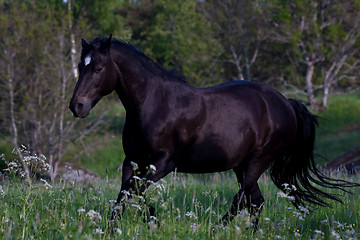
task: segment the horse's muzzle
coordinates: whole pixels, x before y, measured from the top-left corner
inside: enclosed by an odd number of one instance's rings
[[[85,97],[79,97],[75,99],[73,98],[70,102],[69,107],[75,117],[85,118],[86,117],[89,115],[91,108],[91,100]]]

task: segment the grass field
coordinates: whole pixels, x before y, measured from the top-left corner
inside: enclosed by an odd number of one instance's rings
[[[104,181],[96,183],[80,183],[76,184],[64,181],[51,185],[41,181],[30,185],[22,182],[14,181],[5,181],[0,190],[0,239],[356,239],[360,238],[360,188],[354,188],[352,194],[336,191],[332,192],[339,194],[344,203],[331,202],[331,207],[320,207],[307,213],[296,211],[289,200],[278,195],[279,190],[271,183],[266,174],[260,180],[260,185],[265,198],[265,206],[260,218],[260,224],[257,232],[253,234],[247,212],[243,212],[230,224],[226,227],[217,227],[219,220],[228,209],[232,200],[233,195],[238,191],[235,178],[231,172],[217,174],[196,175],[171,174],[164,180],[152,186],[148,191],[147,202],[155,206],[160,226],[145,223],[139,209],[144,209],[144,203],[138,199],[128,202],[124,217],[117,224],[112,235],[107,231],[112,209],[119,190],[119,180]],[[354,178],[338,176],[353,181],[360,181]]]

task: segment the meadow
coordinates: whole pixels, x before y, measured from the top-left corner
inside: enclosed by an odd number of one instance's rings
[[[163,180],[155,184],[148,190],[146,204],[140,197],[128,201],[125,213],[121,221],[116,222],[111,234],[107,228],[112,225],[109,221],[119,189],[120,179],[103,180],[99,182],[76,183],[67,181],[61,181],[54,184],[50,184],[43,180],[31,184],[17,180],[4,182],[1,186],[0,193],[0,239],[358,239],[360,235],[360,188],[353,188],[351,194],[335,190],[325,189],[339,195],[344,203],[330,202],[331,207],[319,207],[311,206],[301,211],[296,210],[291,204],[290,200],[277,189],[266,174],[258,181],[265,198],[265,205],[260,218],[259,228],[254,234],[249,215],[246,211],[241,212],[232,223],[225,227],[218,225],[219,220],[228,209],[234,194],[238,191],[235,176],[230,172],[216,174],[196,175],[188,175],[176,173],[172,173]],[[143,222],[145,216],[141,210],[145,208],[148,203],[156,208],[156,217],[161,224],[147,223]],[[344,175],[334,177],[359,182],[358,178]]]

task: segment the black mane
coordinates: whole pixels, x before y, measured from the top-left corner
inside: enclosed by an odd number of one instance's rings
[[[175,70],[169,70],[162,67],[147,56],[140,50],[137,48],[131,43],[127,41],[123,40],[118,40],[113,38],[112,41],[112,47],[120,51],[125,48],[129,50],[134,53],[135,56],[147,64],[151,63],[151,68],[148,69],[152,71],[152,72],[158,75],[162,75],[166,77],[166,79],[168,79],[174,81],[185,82],[186,84],[186,77],[177,71]],[[83,49],[81,55],[81,59],[83,60],[87,54],[89,52],[92,50],[100,47],[102,43],[104,43],[107,39],[107,37],[98,37],[93,40],[90,43],[91,48],[89,49]]]

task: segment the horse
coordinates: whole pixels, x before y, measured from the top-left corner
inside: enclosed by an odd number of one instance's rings
[[[278,188],[293,198],[292,204],[298,208],[309,203],[324,206],[329,205],[324,199],[331,199],[341,202],[339,198],[323,191],[317,186],[336,188],[346,191],[344,187],[359,186],[356,184],[341,180],[336,180],[326,176],[317,169],[314,159],[315,130],[318,124],[317,117],[300,101],[286,98],[276,90],[266,85],[242,80],[229,82],[205,88],[197,88],[186,82],[183,76],[175,72],[164,69],[130,43],[110,37],[97,37],[89,43],[82,39],[81,61],[78,66],[80,75],[75,87],[69,106],[74,117],[85,118],[101,98],[115,91],[126,110],[126,117],[122,135],[125,158],[123,162],[121,187],[116,204],[122,209],[120,213],[113,211],[113,219],[122,215],[125,209],[125,199],[128,194],[144,194],[150,183],[156,182],[173,171],[188,173],[212,173],[233,170],[240,189],[234,197],[230,208],[220,222],[224,225],[233,219],[241,209],[247,208],[255,218],[254,225],[258,224],[259,215],[265,202],[257,182],[260,176],[269,168],[272,180]],[[136,178],[147,179],[135,193]],[[150,206],[147,213],[154,216],[154,208]],[[288,185],[293,186],[289,192]],[[134,163],[138,169],[133,168]]]

